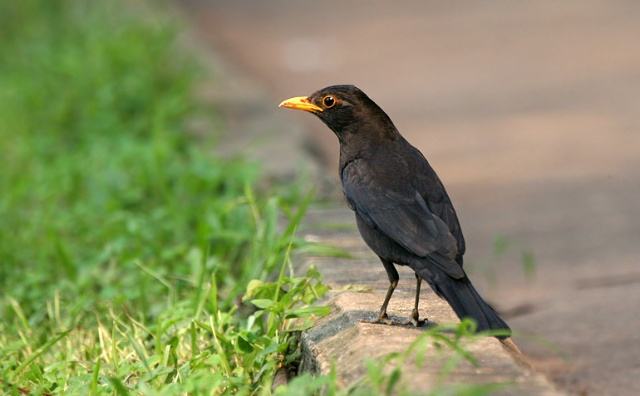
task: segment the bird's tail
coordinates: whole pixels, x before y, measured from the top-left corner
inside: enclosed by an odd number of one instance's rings
[[[477,324],[477,331],[492,330],[507,330],[510,334],[510,328],[506,323],[497,313],[478,293],[467,276],[460,279],[454,279],[439,269],[435,268],[430,268],[428,276],[422,276],[431,286],[437,294],[448,302],[460,319],[469,318],[473,319]],[[508,335],[497,336],[497,338],[502,339],[509,337]]]

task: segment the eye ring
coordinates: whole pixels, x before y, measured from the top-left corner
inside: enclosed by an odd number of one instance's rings
[[[327,108],[330,108],[334,106],[336,102],[335,98],[333,96],[329,95],[326,95],[322,100],[323,105]]]

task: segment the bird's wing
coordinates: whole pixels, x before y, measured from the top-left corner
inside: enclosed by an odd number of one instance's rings
[[[429,199],[429,195],[423,194],[422,196],[433,213],[444,221],[448,228],[450,233],[454,236],[457,242],[457,254],[456,261],[462,265],[462,257],[466,250],[465,241],[457,215],[451,202],[447,196],[442,197],[441,201],[434,201]]]
[[[463,270],[454,260],[457,255],[457,245],[456,240],[450,232],[446,223],[432,212],[420,194],[411,188],[400,191],[384,187],[371,176],[371,172],[366,169],[363,164],[357,165],[353,164],[344,168],[341,176],[345,195],[351,206],[366,222],[382,231],[384,234],[415,255],[421,257],[436,255],[445,260],[437,260],[438,264],[446,273],[455,278],[464,276]]]
[[[442,219],[447,225],[450,232],[455,238],[457,242],[458,255],[455,260],[462,265],[462,257],[466,249],[465,242],[461,227],[456,212],[444,186],[433,169],[420,151],[412,146],[413,156],[417,163],[414,166],[418,169],[413,180],[415,186],[421,194],[427,205],[434,214]]]

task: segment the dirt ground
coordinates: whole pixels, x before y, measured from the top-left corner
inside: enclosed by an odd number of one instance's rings
[[[524,350],[538,360],[539,368],[559,385],[575,394],[604,395],[640,395],[640,115],[640,2],[628,1],[448,2],[321,1],[307,2],[280,0],[267,2],[180,0],[200,35],[212,48],[272,92],[274,107],[286,97],[308,94],[324,86],[339,83],[355,83],[385,109],[408,140],[421,149],[443,179],[458,209],[469,247],[465,263],[485,295],[507,314]],[[329,172],[334,172],[338,146],[334,136],[312,116],[291,112],[291,118],[304,123],[327,160]],[[533,262],[521,259],[525,251],[533,254]],[[496,256],[495,251],[506,245],[506,253]]]

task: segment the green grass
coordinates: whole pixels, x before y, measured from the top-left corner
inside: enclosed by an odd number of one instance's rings
[[[288,270],[287,256],[297,227],[308,201],[290,194],[286,199],[254,190],[258,175],[256,166],[242,161],[221,161],[208,154],[209,141],[188,136],[184,126],[189,117],[202,116],[204,108],[191,95],[200,73],[189,56],[175,47],[176,29],[154,11],[126,9],[119,1],[32,0],[0,3],[0,150],[3,164],[0,179],[0,394],[183,394],[187,392],[256,393],[269,388],[274,372],[292,358],[295,342],[288,318],[307,317],[327,311],[307,305],[324,292],[316,272],[296,279]]]

